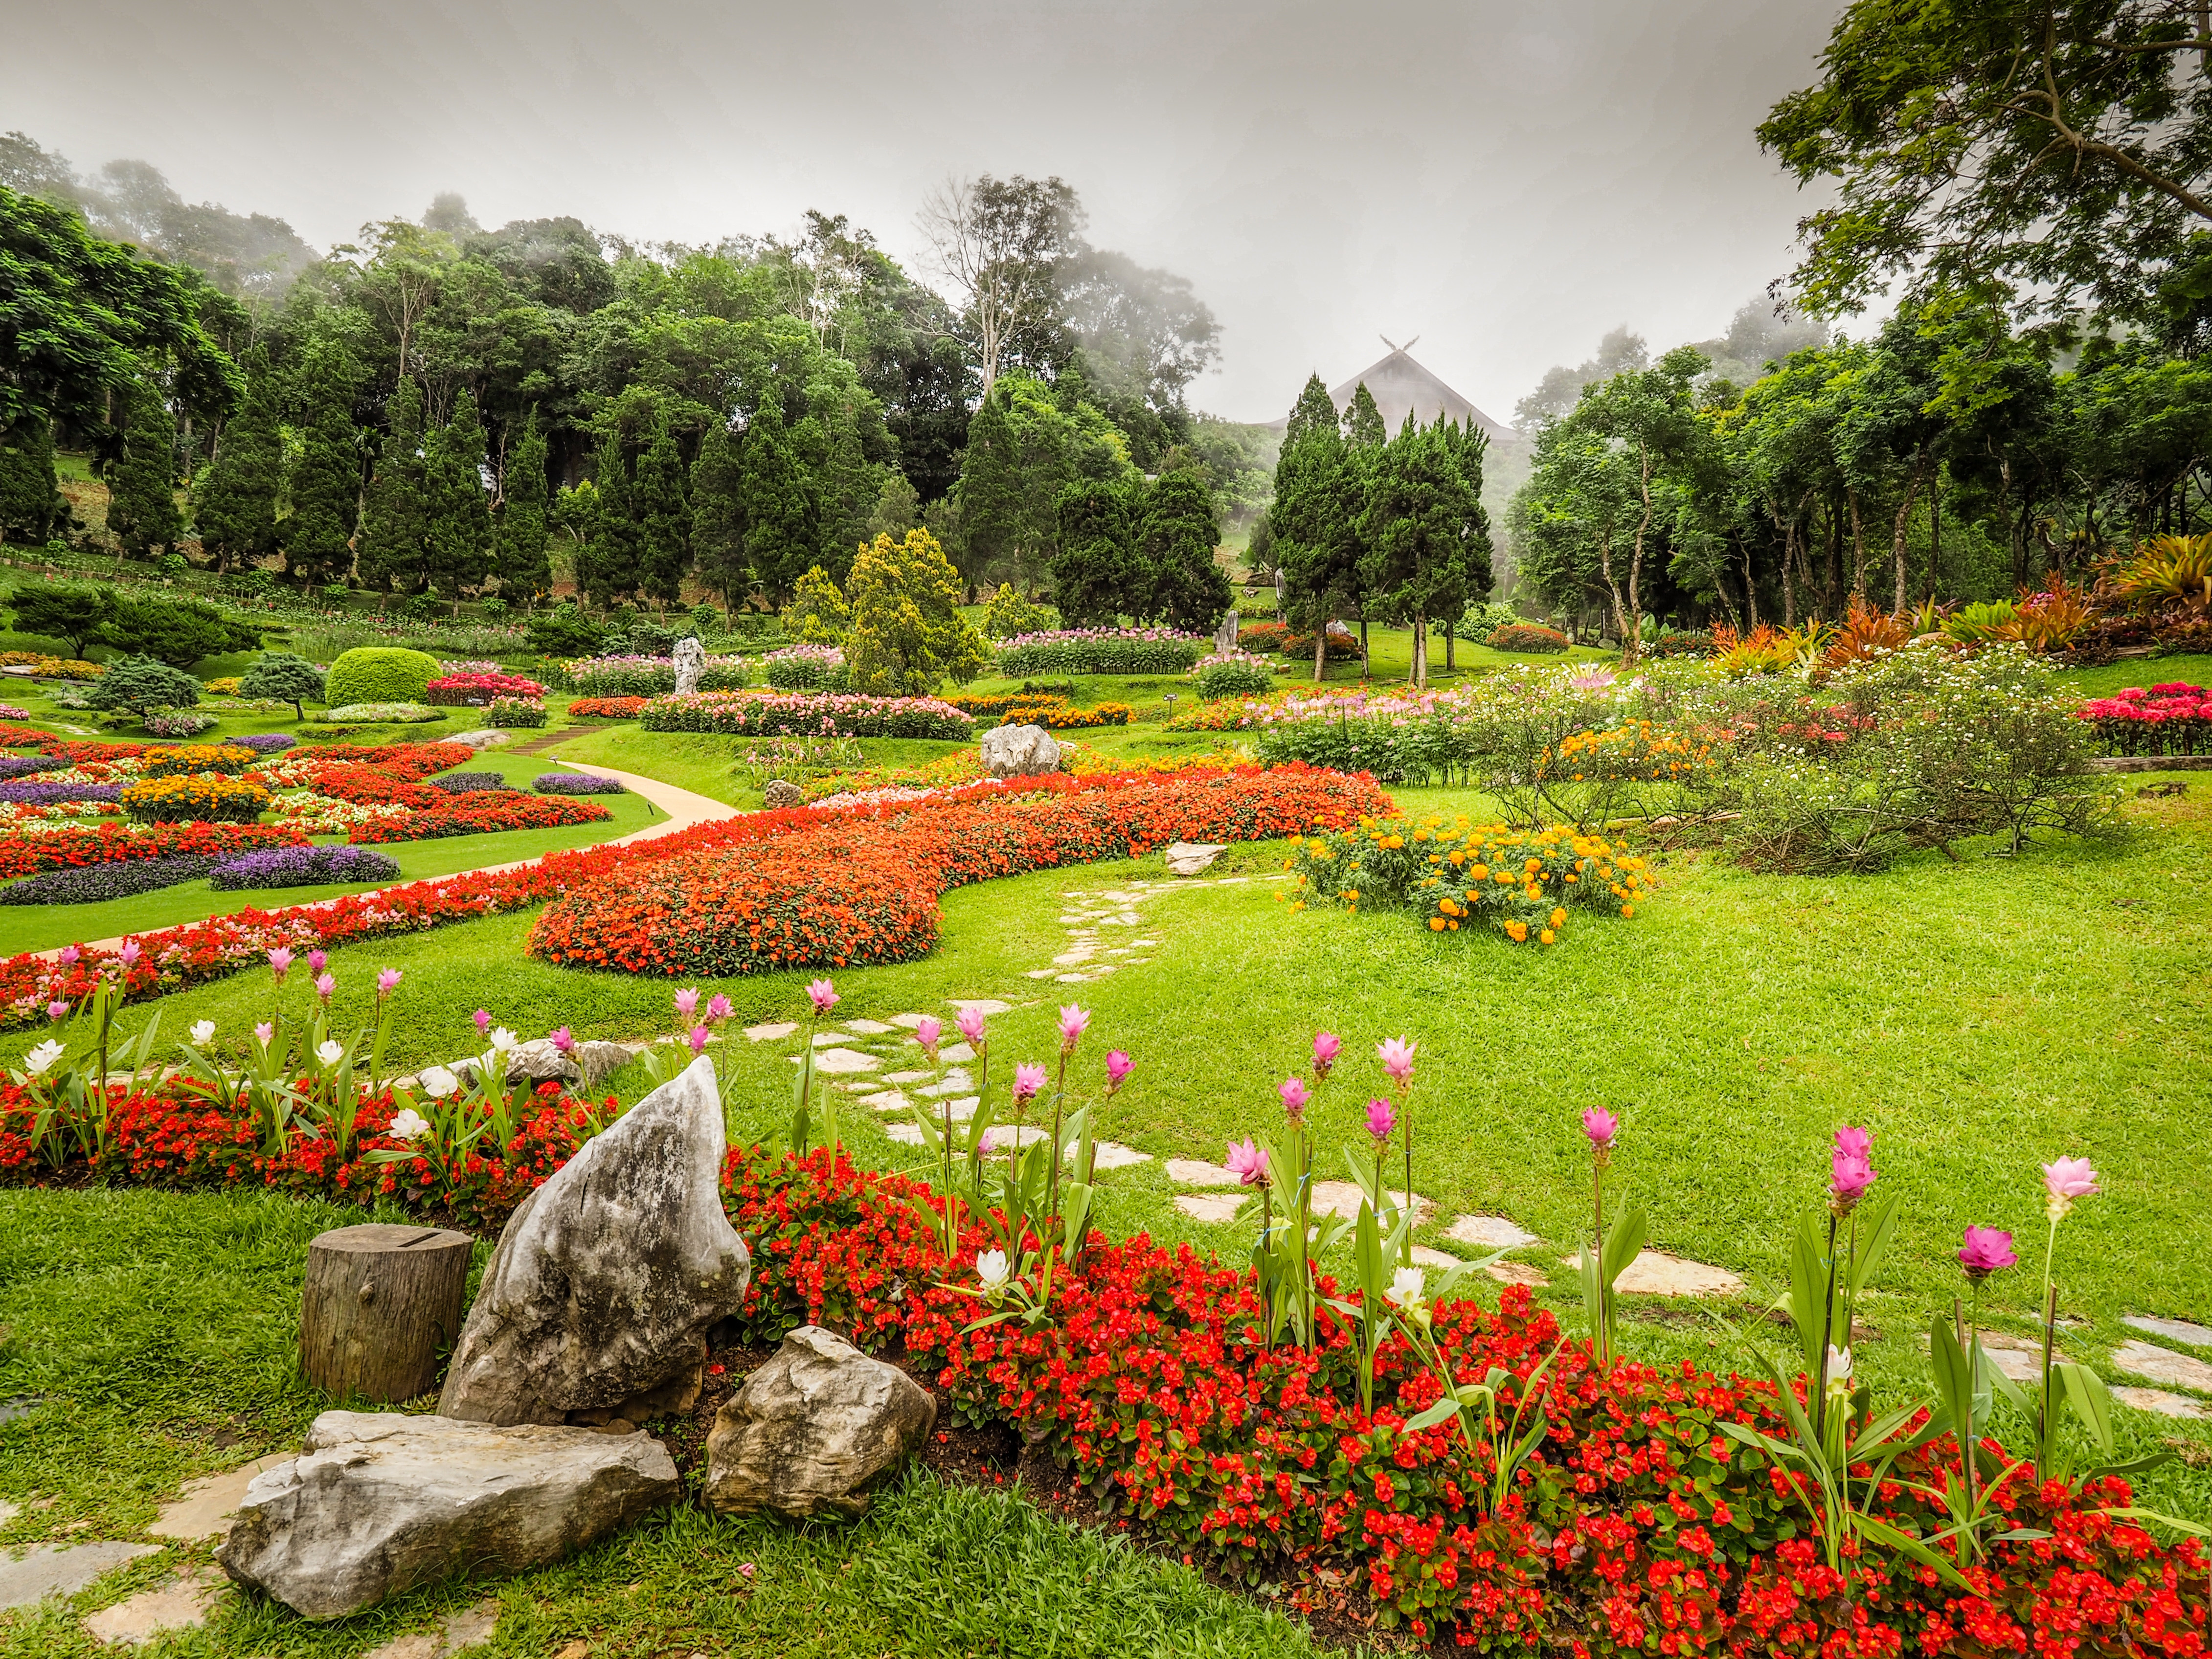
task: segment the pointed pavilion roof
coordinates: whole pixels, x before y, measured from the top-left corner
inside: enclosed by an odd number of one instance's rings
[[[1358,386],[1364,383],[1389,433],[1395,435],[1410,411],[1418,425],[1433,422],[1440,415],[1462,424],[1474,422],[1495,442],[1517,442],[1520,434],[1492,419],[1410,356],[1408,347],[1398,347],[1385,337],[1384,344],[1392,346],[1389,354],[1329,392],[1332,402],[1340,411],[1352,402]],[[1287,426],[1287,416],[1268,424],[1279,429]]]

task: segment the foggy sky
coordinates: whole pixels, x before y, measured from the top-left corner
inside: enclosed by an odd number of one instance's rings
[[[1381,356],[1386,333],[1501,421],[1548,365],[1585,359],[1605,329],[1625,321],[1661,349],[1721,332],[1736,307],[1790,267],[1794,222],[1808,204],[1755,144],[1751,130],[1775,99],[1809,81],[1838,0],[1405,0],[1388,4],[968,0],[807,0],[777,7],[685,0],[386,0],[6,1],[0,130],[20,128],[86,172],[121,155],[152,161],[186,199],[281,216],[318,248],[350,239],[367,220],[420,214],[437,191],[460,191],[482,223],[567,214],[635,240],[711,242],[728,234],[793,233],[805,208],[847,213],[914,270],[916,205],[947,173],[1060,173],[1083,194],[1094,243],[1187,275],[1223,323],[1223,366],[1192,389],[1194,405],[1245,421],[1284,414],[1311,368],[1332,384]]]

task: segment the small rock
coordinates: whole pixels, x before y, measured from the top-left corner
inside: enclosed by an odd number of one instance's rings
[[[1241,1184],[1240,1176],[1223,1166],[1201,1160],[1181,1158],[1169,1158],[1164,1167],[1170,1179],[1180,1184],[1199,1186],[1233,1186]]]
[[[87,1631],[104,1644],[140,1645],[163,1632],[194,1628],[204,1624],[210,1606],[223,1582],[217,1576],[202,1571],[143,1592],[88,1616],[84,1621]]]
[[[1541,1241],[1502,1216],[1462,1214],[1446,1231],[1446,1236],[1455,1241],[1490,1249],[1524,1248]]]
[[[49,1597],[73,1595],[118,1565],[160,1552],[161,1546],[104,1541],[79,1544],[35,1546],[19,1556],[0,1552],[0,1608],[29,1606]]]
[[[896,1474],[935,1426],[936,1411],[933,1397],[896,1368],[869,1358],[841,1337],[819,1327],[804,1326],[787,1335],[780,1349],[717,1413],[708,1443],[707,1503],[718,1513],[745,1515],[768,1513],[792,1521],[830,1514],[854,1516],[866,1512],[874,1489]]]
[[[961,1042],[939,1048],[939,1060],[945,1064],[963,1064],[976,1060],[976,1052],[968,1042]]]
[[[763,791],[764,809],[773,811],[798,807],[804,803],[804,792],[796,785],[786,780],[769,780]]]
[[[2130,1314],[2124,1316],[2122,1323],[2130,1328],[2192,1346],[2212,1347],[2212,1328],[2191,1321]]]
[[[744,1035],[753,1042],[778,1040],[790,1036],[799,1029],[796,1022],[776,1022],[744,1028]]]
[[[870,1019],[850,1019],[844,1022],[845,1030],[864,1036],[878,1036],[891,1033],[899,1028],[894,1025]]]
[[[983,732],[979,742],[980,758],[989,775],[994,778],[1024,777],[1052,774],[1060,769],[1061,748],[1044,727],[1032,724],[1014,726],[1002,726]]]
[[[1108,1170],[1128,1167],[1152,1161],[1152,1155],[1110,1140],[1099,1140],[1093,1143],[1092,1159],[1094,1170]],[[1071,1159],[1074,1149],[1070,1148]]]
[[[420,1585],[481,1571],[520,1572],[550,1563],[679,1498],[682,1483],[665,1448],[648,1436],[535,1425],[501,1427],[441,1417],[332,1412],[321,1414],[308,1431],[302,1456],[256,1478],[217,1559],[234,1582],[263,1590],[309,1620],[343,1617]]]
[[[511,732],[504,730],[478,729],[438,739],[441,741],[464,744],[477,751],[507,744],[512,741]]]
[[[998,1000],[983,999],[980,1000],[954,1000],[948,1005],[957,1012],[975,1011],[989,1017],[1005,1014],[1012,1012],[1012,1005]]]
[[[1208,869],[1226,848],[1220,845],[1194,843],[1179,841],[1163,849],[1163,854],[1170,872],[1179,877],[1196,876]]]
[[[2118,1385],[2111,1389],[2112,1394],[2124,1403],[2137,1409],[2179,1419],[2212,1419],[2212,1409],[2203,1402],[2160,1389],[2130,1385]]]
[[[156,1520],[145,1529],[149,1535],[188,1540],[220,1537],[228,1530],[228,1518],[237,1510],[252,1479],[266,1470],[291,1461],[292,1454],[277,1452],[226,1473],[186,1482],[179,1498],[162,1507]]]
[[[816,1074],[841,1075],[877,1071],[884,1062],[878,1057],[848,1048],[831,1048],[817,1051],[812,1058]],[[799,1056],[793,1056],[793,1064],[798,1063]]]
[[[2212,1394],[2212,1364],[2132,1339],[2113,1352],[2112,1362],[2118,1370],[2152,1382]]]
[[[1360,1205],[1364,1201],[1364,1193],[1353,1182],[1332,1181],[1315,1182],[1311,1194],[1311,1207],[1316,1213],[1330,1213],[1349,1220],[1356,1219]],[[1417,1224],[1426,1220],[1433,1207],[1430,1200],[1418,1197],[1413,1200]],[[1407,1200],[1403,1190],[1391,1190],[1389,1194],[1393,1203],[1402,1209]]]
[[[1243,1197],[1236,1194],[1176,1194],[1174,1202],[1178,1210],[1194,1219],[1211,1224],[1224,1224],[1234,1220],[1244,1204]]]

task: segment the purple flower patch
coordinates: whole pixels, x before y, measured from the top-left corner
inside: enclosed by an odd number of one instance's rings
[[[0,756],[0,779],[16,778],[47,770],[65,769],[70,763],[65,759],[52,756],[38,755],[34,756]]]
[[[106,902],[170,887],[205,876],[216,860],[204,855],[177,855],[161,858],[113,861],[91,866],[50,870],[0,888],[0,904],[80,904]]]
[[[123,786],[113,784],[74,784],[28,781],[0,782],[0,803],[45,805],[72,802],[118,802]]]
[[[532,788],[541,794],[577,795],[626,793],[623,786],[617,780],[589,774],[553,773],[538,775],[532,782]]]
[[[297,739],[290,734],[271,732],[232,736],[223,739],[226,743],[251,750],[258,754],[270,754],[294,746]]]
[[[478,791],[507,789],[509,786],[501,774],[489,772],[455,772],[432,777],[427,781],[433,787],[456,793]]]
[[[295,846],[261,849],[228,861],[215,869],[210,876],[210,887],[220,890],[355,884],[387,880],[400,874],[398,864],[387,855],[364,848],[341,844],[323,846]]]

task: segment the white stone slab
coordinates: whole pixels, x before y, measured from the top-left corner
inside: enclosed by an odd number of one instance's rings
[[[0,1527],[4,1527],[18,1515],[21,1512],[21,1506],[18,1504],[7,1500],[0,1500]]]
[[[932,1098],[959,1094],[975,1086],[973,1080],[965,1072],[956,1071],[948,1073],[939,1083],[915,1091],[918,1095]]]
[[[2118,1385],[2110,1390],[2116,1399],[2135,1408],[2170,1417],[2191,1419],[2212,1419],[2212,1410],[2204,1402],[2160,1389],[2130,1385]]]
[[[1316,1182],[1312,1190],[1312,1207],[1316,1213],[1332,1213],[1349,1220],[1356,1219],[1364,1195],[1360,1188],[1352,1182]],[[1432,1202],[1425,1198],[1415,1199],[1417,1222],[1425,1222],[1433,1211]],[[1404,1191],[1393,1189],[1389,1194],[1392,1201],[1402,1209],[1407,1200]]]
[[[1151,939],[1139,939],[1130,941],[1131,948],[1137,949],[1147,949],[1157,948],[1159,941]]]
[[[1686,1297],[1733,1294],[1744,1289],[1742,1278],[1727,1269],[1681,1258],[1662,1251],[1646,1249],[1630,1263],[1615,1282],[1616,1290],[1626,1294]],[[1563,1259],[1566,1265],[1580,1272],[1580,1253]]]
[[[1486,1249],[1519,1249],[1541,1242],[1536,1237],[1503,1216],[1462,1214],[1446,1231],[1446,1236],[1453,1240]]]
[[[908,1097],[899,1090],[889,1090],[865,1096],[860,1103],[879,1112],[884,1112],[905,1109],[909,1103]]]
[[[489,1642],[495,1632],[499,1611],[497,1598],[488,1598],[443,1621],[435,1631],[403,1635],[362,1656],[362,1659],[452,1659],[465,1650]]]
[[[135,1646],[148,1643],[164,1632],[196,1628],[204,1624],[210,1607],[225,1583],[221,1574],[197,1573],[137,1595],[88,1617],[84,1622],[87,1632],[104,1644]]]
[[[780,1040],[794,1033],[799,1028],[797,1022],[779,1022],[757,1025],[744,1028],[744,1034],[750,1041],[756,1042]]]
[[[1211,1224],[1224,1224],[1234,1220],[1243,1202],[1242,1196],[1231,1194],[1177,1194],[1173,1201],[1180,1211],[1194,1219]]]
[[[1502,1284],[1516,1284],[1535,1288],[1547,1287],[1549,1282],[1547,1275],[1531,1264],[1512,1261],[1504,1261],[1489,1264],[1482,1270]]]
[[[1097,947],[1090,945],[1078,945],[1050,959],[1054,965],[1064,968],[1073,968],[1086,963],[1097,951]]]
[[[934,1071],[925,1069],[918,1069],[886,1073],[881,1081],[891,1085],[903,1085],[927,1080],[936,1076]]]
[[[2132,1339],[2113,1352],[2112,1361],[2117,1369],[2151,1382],[2212,1394],[2212,1364]]]
[[[980,1103],[980,1096],[969,1096],[961,1098],[923,1103],[921,1109],[928,1118],[941,1124],[948,1112],[953,1122],[965,1122],[972,1118]]]
[[[919,1127],[910,1122],[897,1122],[885,1126],[884,1133],[895,1142],[918,1146],[925,1144],[924,1133]]]
[[[975,1010],[989,1017],[1012,1012],[1012,1005],[998,1000],[981,999],[978,1000],[951,1000],[948,1005],[957,1011]]]
[[[814,1056],[814,1069],[817,1074],[836,1075],[872,1072],[878,1070],[884,1062],[878,1057],[851,1049],[833,1048],[817,1052]],[[800,1064],[801,1056],[791,1056],[791,1064]]]
[[[1170,1158],[1164,1166],[1170,1180],[1181,1184],[1208,1187],[1241,1185],[1239,1176],[1224,1166],[1200,1160]]]
[[[818,1032],[811,1038],[811,1045],[818,1048],[830,1047],[854,1040],[844,1032],[834,1030],[825,1032]]]
[[[1100,975],[1095,973],[1078,972],[1061,972],[1054,976],[1056,982],[1066,984],[1080,984],[1091,982]]]
[[[1414,1265],[1430,1268],[1446,1269],[1463,1265],[1460,1258],[1427,1246],[1415,1244],[1411,1252]]]
[[[1053,979],[1057,976],[1059,970],[1054,968],[1048,967],[1040,969],[1026,971],[1024,976],[1034,980]]]
[[[0,1608],[29,1606],[52,1595],[68,1596],[77,1593],[117,1566],[161,1551],[161,1546],[107,1541],[67,1545],[36,1545],[19,1558],[0,1551]]]
[[[939,1058],[941,1062],[951,1064],[970,1062],[976,1059],[976,1052],[968,1042],[960,1042],[939,1048]]]
[[[1005,1152],[1018,1147],[1025,1147],[1049,1137],[1049,1130],[1033,1125],[1000,1125],[985,1131],[984,1150],[988,1152]]]
[[[1093,1144],[1093,1166],[1095,1170],[1109,1170],[1127,1167],[1152,1161],[1152,1155],[1110,1140],[1099,1140]],[[1071,1161],[1075,1149],[1070,1147]]]
[[[870,1019],[850,1019],[843,1022],[845,1030],[865,1036],[879,1036],[891,1033],[899,1028],[894,1025]]]
[[[244,1498],[247,1486],[257,1474],[296,1458],[296,1452],[271,1454],[238,1468],[189,1482],[183,1486],[179,1498],[161,1507],[156,1520],[145,1529],[149,1535],[188,1540],[218,1538],[228,1534],[229,1519]]]
[[[905,1012],[891,1016],[891,1024],[910,1030],[917,1027],[927,1016],[914,1012]]]
[[[2212,1328],[2191,1321],[2130,1314],[2123,1316],[2123,1323],[2129,1328],[2148,1334],[2192,1346],[2212,1347]]]

